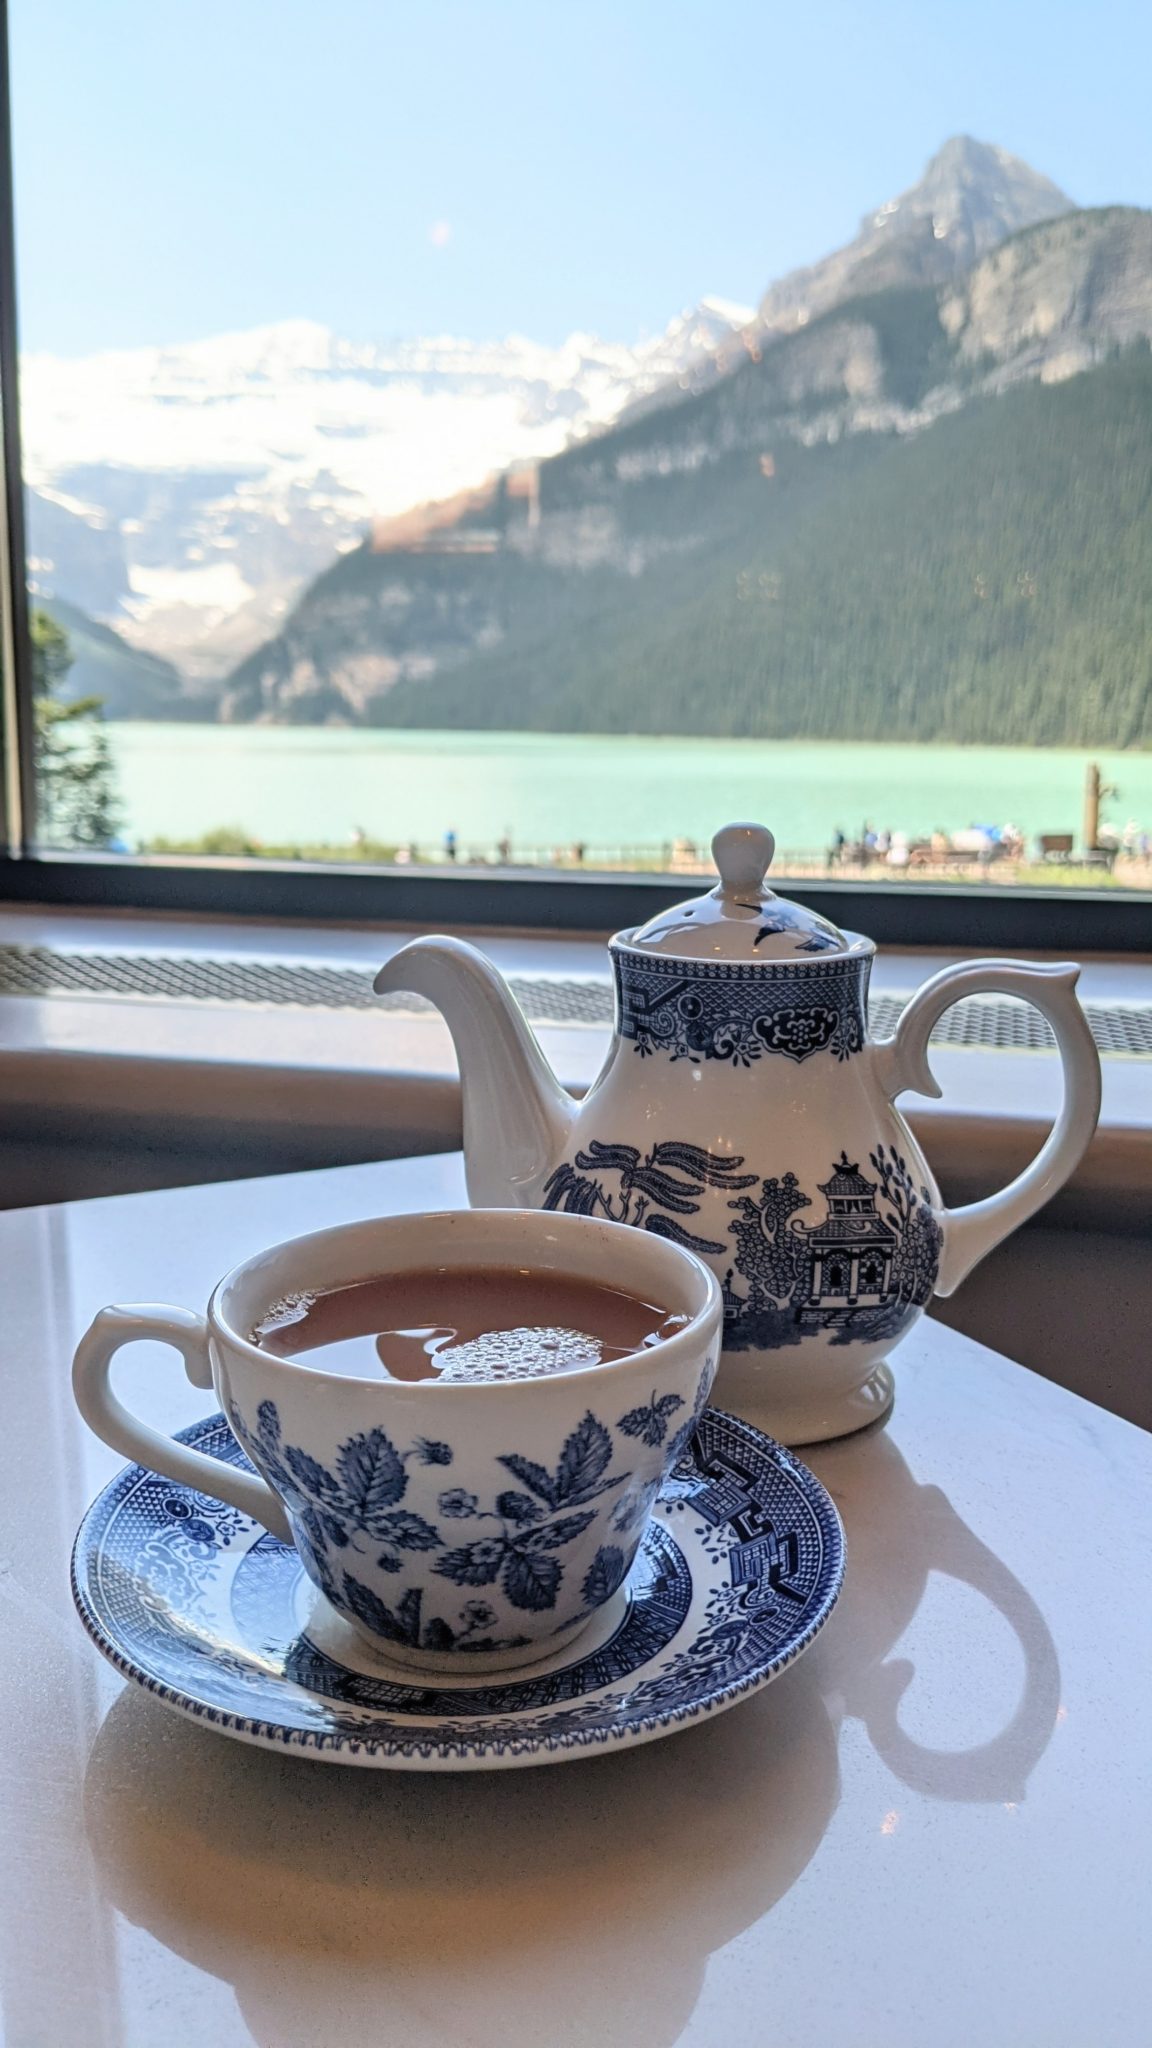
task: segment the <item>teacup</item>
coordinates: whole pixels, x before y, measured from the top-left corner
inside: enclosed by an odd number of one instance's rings
[[[508,1668],[543,1658],[566,1645],[618,1591],[632,1564],[661,1483],[690,1437],[707,1399],[719,1357],[723,1299],[714,1276],[694,1255],[666,1239],[616,1223],[544,1211],[472,1210],[397,1216],[329,1229],[284,1243],[240,1264],[217,1285],[205,1316],[170,1307],[105,1307],[76,1350],[72,1384],[83,1418],[105,1442],[167,1478],[233,1505],[297,1548],[306,1575],[362,1637],[397,1663],[448,1672]],[[620,1289],[690,1319],[655,1347],[579,1370],[495,1383],[350,1378],[259,1348],[247,1335],[284,1297],[427,1267],[529,1267]],[[213,1388],[254,1474],[162,1436],[122,1406],[108,1383],[113,1359],[121,1346],[143,1338],[174,1346],[193,1385]]]

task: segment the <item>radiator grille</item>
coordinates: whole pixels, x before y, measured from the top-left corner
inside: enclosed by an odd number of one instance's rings
[[[353,1009],[416,1014],[432,1008],[422,997],[404,992],[375,996],[367,970],[249,959],[167,954],[68,952],[45,948],[0,947],[0,996],[92,996],[256,1006]],[[1038,1050],[1053,1045],[1051,1030],[1037,1011],[1019,1001],[995,997],[968,997],[944,1015],[933,1034],[934,1042],[951,1046],[1000,1050]],[[532,1023],[602,1029],[613,1020],[612,990],[606,980],[514,975],[509,986]],[[1152,1057],[1152,1005],[1088,1003],[1084,1009],[1101,1054]],[[879,1036],[892,1032],[909,997],[880,993],[869,1007],[872,1031]]]

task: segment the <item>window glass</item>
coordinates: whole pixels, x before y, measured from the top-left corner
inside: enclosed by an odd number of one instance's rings
[[[725,818],[763,817],[786,873],[988,884],[1152,887],[1152,147],[1146,111],[1152,16],[1135,4],[914,7],[610,4],[357,0],[177,0],[14,0],[12,11],[22,422],[37,711],[39,836],[47,845],[378,862],[694,869]]]

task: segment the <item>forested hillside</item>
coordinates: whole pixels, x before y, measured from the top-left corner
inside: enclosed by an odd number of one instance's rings
[[[904,286],[844,301],[790,333],[768,337],[707,390],[621,422],[534,469],[497,478],[446,517],[435,507],[341,559],[307,591],[280,633],[232,675],[224,716],[455,727],[1127,746],[1152,744],[1152,217],[1131,208],[1069,213],[1011,236],[962,278],[940,286]]]
[[[381,722],[602,731],[704,731],[720,734],[1123,746],[1152,744],[1152,354],[1144,350],[1054,388],[1034,385],[976,404],[912,439],[865,437],[814,450],[783,446],[768,481],[754,455],[733,455],[716,482],[717,539],[707,551],[665,560],[634,583],[590,577],[579,589],[535,590],[533,626],[510,624],[500,646],[429,682],[403,682],[373,707]]]

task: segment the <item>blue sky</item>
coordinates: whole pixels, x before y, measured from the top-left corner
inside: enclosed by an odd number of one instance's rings
[[[581,326],[621,340],[658,330],[675,311],[709,292],[752,303],[769,280],[849,238],[861,213],[911,182],[945,136],[964,130],[1022,155],[1085,204],[1152,201],[1152,11],[1145,0],[936,0],[795,6],[757,0],[415,0],[11,0],[22,345],[67,354],[144,343],[168,343],[287,318],[316,318],[353,340],[449,331],[480,338],[516,331],[550,342]]]

